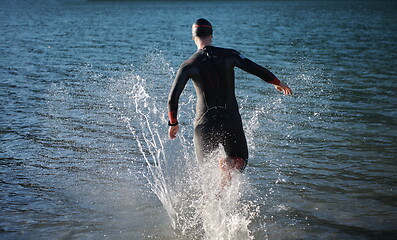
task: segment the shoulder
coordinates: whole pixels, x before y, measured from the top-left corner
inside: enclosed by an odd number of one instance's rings
[[[217,50],[230,57],[235,57],[244,59],[245,57],[238,51],[234,49],[228,48],[226,48],[216,47]]]
[[[193,54],[186,60],[180,65],[180,68],[188,68],[196,65],[198,60],[200,60],[202,57],[202,53],[198,51]]]
[[[183,73],[187,73],[193,68],[197,65],[197,59],[199,58],[199,54],[197,52],[192,55],[186,60],[181,64],[178,70],[179,72]]]

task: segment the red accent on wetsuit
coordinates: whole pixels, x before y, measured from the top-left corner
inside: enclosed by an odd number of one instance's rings
[[[172,111],[173,112],[168,112],[168,116],[171,124],[173,124],[179,121],[176,119],[178,118],[174,117],[174,112]]]
[[[280,84],[280,80],[276,77],[274,79],[268,82],[269,83],[276,85],[279,85]]]

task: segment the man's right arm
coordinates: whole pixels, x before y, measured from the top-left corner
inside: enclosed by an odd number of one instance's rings
[[[183,90],[184,89],[189,78],[188,74],[185,68],[181,67],[178,71],[173,84],[170,91],[168,99],[168,110],[169,124],[170,126],[169,131],[169,135],[171,139],[175,138],[177,133],[179,129],[177,116],[178,110],[178,104],[179,98]]]

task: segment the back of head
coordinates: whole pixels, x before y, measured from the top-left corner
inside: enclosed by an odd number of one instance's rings
[[[213,32],[211,23],[208,20],[201,18],[195,21],[192,26],[192,36],[195,37],[204,37],[212,35]]]

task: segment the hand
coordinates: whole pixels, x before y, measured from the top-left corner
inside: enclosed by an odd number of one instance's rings
[[[171,139],[175,139],[176,137],[176,135],[179,129],[179,125],[175,125],[177,126],[170,126],[169,129],[169,136]]]
[[[279,85],[275,85],[275,88],[279,91],[283,93],[285,95],[292,95],[292,91],[288,86],[287,84],[280,82],[280,84]]]

